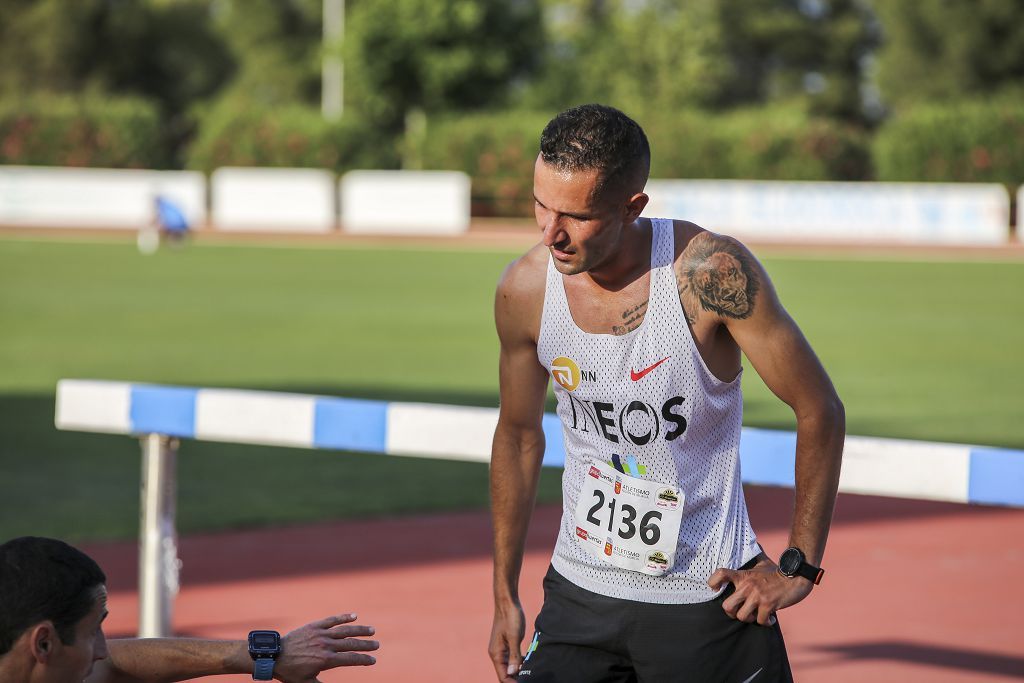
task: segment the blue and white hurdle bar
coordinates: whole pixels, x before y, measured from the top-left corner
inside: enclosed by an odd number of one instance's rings
[[[232,389],[198,388],[93,380],[64,379],[57,384],[55,423],[58,429],[131,435],[141,438],[143,451],[140,534],[140,637],[169,636],[173,600],[179,585],[175,523],[177,438],[211,441],[365,452],[395,455],[488,462],[498,409],[408,402],[394,402]],[[840,488],[841,492],[990,505],[1024,506],[1024,451],[966,445],[854,436],[846,437]],[[796,433],[744,427],[741,438],[741,470],[744,483],[793,487]],[[542,465],[556,467],[564,466],[562,427],[556,415],[546,413],[542,421],[547,443]]]

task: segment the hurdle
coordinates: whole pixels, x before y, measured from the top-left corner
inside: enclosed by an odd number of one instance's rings
[[[64,379],[57,384],[55,426],[62,430],[130,435],[140,439],[142,455],[139,549],[139,637],[170,636],[174,596],[178,593],[179,564],[176,535],[176,456],[180,439],[349,451],[489,463],[492,436],[498,419],[498,409],[422,403],[396,402],[247,390],[185,387],[96,380]],[[1024,450],[868,437],[846,437],[840,492],[966,503],[1024,507]],[[744,427],[741,436],[740,458],[743,483],[793,487],[796,433]],[[541,421],[547,444],[542,463],[546,467],[564,467],[562,424],[555,414],[545,414]]]

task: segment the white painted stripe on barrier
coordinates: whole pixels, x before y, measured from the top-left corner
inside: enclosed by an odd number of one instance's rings
[[[1024,185],[1018,188],[1016,199],[1016,206],[1017,210],[1016,219],[1016,237],[1018,242],[1024,243]]]
[[[211,177],[212,222],[217,230],[304,232],[328,232],[336,228],[334,177],[330,172],[318,169],[237,168],[226,167],[217,169]]]
[[[845,443],[840,488],[843,492],[961,502],[968,502],[970,464],[970,446],[866,437],[848,436]]]
[[[375,452],[487,463],[498,416],[497,409],[431,404],[357,401],[348,412],[344,400],[273,392],[172,387],[89,380],[62,380],[58,383],[55,422],[59,429],[129,434],[140,428],[204,440],[314,448],[318,400],[325,409],[320,418],[331,421],[370,420],[375,424],[357,442]],[[1012,484],[1021,477],[1020,451],[952,444],[867,437],[848,436],[840,485],[842,492],[961,502],[1020,505],[1020,496]],[[760,439],[746,439],[745,455],[762,477],[756,482],[792,482],[792,433],[743,428],[745,435],[760,435]],[[321,443],[339,443],[327,424],[320,424],[321,434],[333,434]],[[553,456],[546,464],[559,464],[562,458]],[[777,436],[783,450],[771,446]],[[354,431],[340,441],[348,444]],[[554,417],[544,417],[550,428]],[[772,473],[773,467],[788,470]]]
[[[55,423],[57,429],[126,434],[131,432],[130,418],[131,384],[122,382],[65,379],[58,382],[56,402]]]
[[[414,455],[485,462],[489,462],[492,441],[498,417],[497,409],[410,403],[390,403],[388,409],[386,452],[398,455]]]
[[[710,229],[759,239],[869,241],[934,244],[1005,244],[1009,237],[1009,196],[1004,186],[996,184],[941,183],[817,182],[718,180],[650,180],[645,190],[651,199],[644,213],[649,216],[662,216],[689,220]]]
[[[122,228],[136,230],[152,222],[155,215],[154,202],[156,195],[162,195],[176,204],[191,224],[203,224],[206,219],[206,181],[201,173],[194,171],[161,171],[130,169],[95,169],[17,166],[0,166],[0,224],[47,227]]]
[[[196,421],[195,438],[215,441],[307,447],[312,447],[315,397],[302,395],[238,390],[200,389],[196,398]]]
[[[353,171],[344,175],[340,182],[341,224],[345,232],[367,234],[426,234],[437,235],[466,233],[470,224],[470,177],[464,173],[453,171]]]

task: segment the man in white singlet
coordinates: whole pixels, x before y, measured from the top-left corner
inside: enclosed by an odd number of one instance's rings
[[[496,293],[495,316],[500,343],[501,408],[491,458],[491,495],[495,538],[494,619],[489,650],[499,681],[727,681],[760,683],[792,680],[776,612],[807,597],[822,576],[821,563],[837,490],[845,426],[843,407],[827,375],[794,321],[785,312],[764,269],[741,243],[684,221],[642,217],[651,154],[641,126],[611,107],[584,105],[559,114],[544,130],[534,176],[535,212],[543,241],[507,268]],[[742,413],[741,352],[772,391],[793,409],[797,420],[795,507],[789,545],[777,564],[761,550],[748,519],[739,473],[739,441]],[[542,418],[548,381],[552,380],[566,448],[562,520],[532,641],[523,655],[525,620],[518,598],[519,573],[545,445]]]

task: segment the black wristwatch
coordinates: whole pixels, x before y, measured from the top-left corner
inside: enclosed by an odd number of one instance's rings
[[[272,680],[274,665],[282,650],[280,634],[276,631],[264,630],[253,630],[248,635],[248,649],[250,656],[254,661],[253,680],[268,681]]]
[[[779,561],[779,572],[785,576],[791,578],[798,576],[806,578],[816,585],[820,583],[824,570],[807,563],[804,553],[799,549],[795,547],[789,547],[782,554]]]

